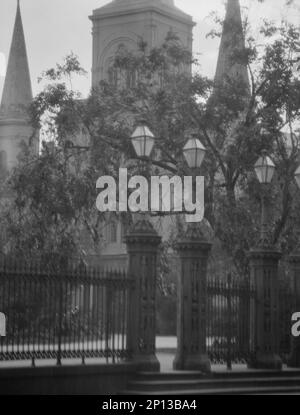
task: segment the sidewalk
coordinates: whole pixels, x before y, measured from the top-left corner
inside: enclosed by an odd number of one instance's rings
[[[160,362],[161,366],[161,372],[165,373],[173,371],[173,363],[175,356],[175,352],[173,353],[168,352],[170,351],[162,352],[164,351],[160,351],[157,353],[157,357]],[[227,372],[227,368],[226,365],[222,365],[221,364],[217,365],[212,365],[212,371],[215,372]],[[232,371],[237,371],[242,372],[248,370],[246,365],[241,365],[233,365]]]

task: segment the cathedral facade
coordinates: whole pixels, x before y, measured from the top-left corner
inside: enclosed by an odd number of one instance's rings
[[[166,38],[169,31],[176,33],[182,45],[192,52],[193,38],[193,31],[194,23],[191,16],[186,14],[176,7],[173,0],[115,0],[105,6],[95,10],[90,18],[93,25],[93,54],[92,77],[92,87],[97,86],[102,79],[106,79],[115,55],[120,48],[125,48],[128,50],[136,50],[138,45],[141,41],[146,43],[149,50],[155,47],[160,47]]]

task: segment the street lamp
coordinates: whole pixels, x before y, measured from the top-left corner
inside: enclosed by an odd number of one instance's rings
[[[268,153],[264,150],[261,157],[258,160],[255,165],[255,172],[259,181],[262,186],[266,186],[271,183],[273,177],[275,172],[275,165],[267,154]],[[268,233],[266,218],[265,199],[265,193],[263,188],[261,195],[262,210],[261,215],[261,225],[260,246],[269,246]]]
[[[178,320],[178,350],[174,362],[174,369],[179,370],[199,370],[203,372],[210,372],[210,362],[206,354],[205,345],[205,331],[203,336],[198,336],[206,321],[205,296],[198,295],[195,301],[191,298],[187,300],[184,294],[193,290],[193,284],[196,277],[198,286],[202,288],[204,294],[206,290],[207,272],[206,266],[209,253],[211,249],[211,245],[202,234],[200,228],[194,224],[190,223],[187,230],[177,248],[180,256],[183,270],[181,276],[180,289],[178,295],[178,308],[181,314]],[[156,260],[160,239],[148,218],[137,221],[126,239],[129,256],[130,274],[139,275],[141,266],[147,262],[147,270],[148,282],[144,287],[143,297],[149,300],[150,294],[156,292]],[[154,136],[146,125],[138,125],[131,137],[132,144],[138,158],[149,158],[154,145]],[[187,142],[183,150],[183,154],[190,169],[196,169],[201,167],[206,150],[199,140],[193,136]],[[153,351],[151,356],[147,350],[155,341],[155,330],[150,330],[150,334],[147,338],[145,346],[147,362],[146,370],[149,370],[149,365],[153,365],[151,370],[157,370],[157,360]],[[148,315],[155,320],[155,301],[150,301],[146,304]],[[136,313],[141,316],[139,321],[133,319],[136,324],[134,330],[139,336],[139,322],[143,320],[145,313],[142,306]],[[197,319],[190,329],[187,316],[196,311],[197,316],[201,310],[201,318]],[[199,269],[200,266],[201,272],[190,277],[189,270]],[[187,351],[191,342],[196,339],[194,350]],[[138,350],[138,343],[132,348]],[[139,359],[143,356],[139,350]],[[129,339],[133,338],[138,336],[128,336]],[[136,304],[140,303],[136,297]]]
[[[135,129],[131,136],[131,141],[135,152],[137,157],[140,158],[145,159],[149,158],[152,152],[155,142],[155,136],[146,124],[142,120]],[[147,213],[144,217],[142,222],[149,224],[148,215]]]
[[[205,148],[194,133],[191,138],[189,138],[186,144],[183,149],[183,154],[185,158],[189,168],[193,171],[192,178],[192,185],[194,190],[196,189],[197,185],[196,171],[200,168],[204,159],[206,152]],[[192,232],[197,228],[199,233],[201,228],[190,223],[188,227],[188,232]],[[187,214],[186,216],[186,222],[190,222]]]
[[[131,137],[131,141],[135,151],[136,155],[141,158],[146,158],[150,157],[152,151],[154,146],[155,140],[155,138],[153,134],[150,130],[145,124],[141,123],[141,124],[137,126],[133,133]]]
[[[188,165],[190,169],[195,169],[200,168],[204,159],[206,153],[206,149],[205,148],[200,141],[196,136],[193,136],[193,137],[189,139],[183,149],[183,153]]]
[[[258,160],[255,165],[255,171],[258,179],[261,184],[267,184],[271,183],[273,177],[275,172],[275,166],[271,159],[268,157],[267,152],[265,149],[262,153],[262,155]]]
[[[149,158],[153,149],[155,142],[155,138],[148,126],[141,122],[136,128],[131,136],[131,141],[136,154],[138,158],[145,159]],[[204,159],[206,152],[205,148],[195,134],[191,136],[187,142],[183,149],[183,154],[190,169],[196,171],[196,169],[200,168]],[[196,185],[196,179],[193,174],[193,186]]]

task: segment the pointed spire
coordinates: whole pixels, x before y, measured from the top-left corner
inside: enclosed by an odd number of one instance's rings
[[[215,83],[222,83],[228,76],[234,79],[242,79],[249,85],[248,73],[246,64],[236,63],[234,55],[239,52],[242,52],[245,47],[245,39],[242,22],[241,11],[239,0],[227,0],[226,10],[226,14],[224,22],[223,29],[215,78]]]
[[[5,118],[22,119],[26,118],[26,114],[25,110],[32,101],[32,92],[29,68],[27,56],[26,47],[19,0],[17,0],[17,9],[13,35],[9,57],[1,104],[0,111],[0,118]]]

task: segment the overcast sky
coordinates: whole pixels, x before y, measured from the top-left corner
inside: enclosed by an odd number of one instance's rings
[[[109,3],[109,0],[21,0],[21,7],[34,94],[38,92],[40,87],[36,81],[42,71],[51,67],[71,51],[78,55],[82,64],[88,72],[86,79],[77,80],[75,87],[86,95],[90,86],[90,71],[92,63],[92,48],[91,23],[88,18],[93,9],[100,7],[105,4]],[[194,48],[196,53],[200,53],[201,72],[208,76],[213,76],[215,70],[219,40],[206,39],[205,35],[210,31],[213,26],[208,16],[212,11],[216,11],[223,17],[225,0],[175,0],[176,5],[184,11],[192,15],[197,23],[194,34]],[[296,0],[297,8],[289,9],[283,6],[285,0],[265,0],[265,4],[261,4],[256,0],[241,0],[243,15],[248,14],[253,26],[257,27],[262,18],[277,20],[287,16],[300,24],[300,13],[299,6],[300,0]],[[5,71],[5,63],[9,52],[15,15],[17,0],[0,0],[0,94],[2,90]]]

